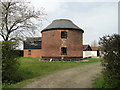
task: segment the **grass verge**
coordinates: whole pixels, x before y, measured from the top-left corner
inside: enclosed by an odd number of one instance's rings
[[[17,70],[21,73],[19,74],[22,75],[23,79],[22,81],[15,84],[8,85],[4,84],[3,83],[3,88],[21,88],[25,86],[27,84],[36,80],[37,79],[49,74],[54,73],[54,72],[70,68],[80,66],[87,64],[93,63],[100,62],[100,59],[98,58],[91,58],[85,59],[90,61],[86,62],[77,61],[67,62],[61,62],[63,61],[59,62],[55,62],[41,61],[37,60],[40,58],[21,57],[20,60],[19,59],[21,65],[20,66],[19,70]]]
[[[100,74],[95,80],[93,84],[93,88],[104,88],[104,81],[103,74]]]

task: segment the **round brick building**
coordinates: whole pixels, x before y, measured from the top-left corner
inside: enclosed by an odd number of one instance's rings
[[[65,19],[58,19],[56,20],[55,20],[43,30],[41,31],[42,35],[42,58],[46,58],[47,59],[54,58],[52,59],[56,58],[69,59],[74,60],[71,58],[78,59],[83,57],[83,33],[84,31],[73,23],[72,21]]]

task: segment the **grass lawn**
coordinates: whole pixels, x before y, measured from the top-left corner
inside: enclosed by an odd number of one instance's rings
[[[22,75],[24,79],[24,80],[15,84],[9,85],[2,85],[4,86],[3,89],[4,87],[9,88],[21,88],[27,84],[34,81],[35,80],[49,74],[53,73],[57,71],[66,69],[79,66],[86,64],[94,63],[96,62],[100,62],[100,59],[99,58],[95,59],[97,58],[90,58],[86,59],[90,61],[86,62],[79,62],[81,61],[74,62],[76,61],[72,62],[54,62],[42,61],[38,61],[38,58],[32,58],[28,57],[30,58],[26,57],[21,57],[19,61],[20,61],[20,66],[19,71],[21,72],[20,75]]]

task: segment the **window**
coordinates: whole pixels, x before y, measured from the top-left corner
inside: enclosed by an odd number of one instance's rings
[[[62,47],[61,50],[61,55],[67,55],[67,48],[66,47]]]
[[[31,55],[31,50],[30,51],[29,49],[28,54]]]
[[[61,38],[67,38],[67,32],[65,31],[61,31]]]

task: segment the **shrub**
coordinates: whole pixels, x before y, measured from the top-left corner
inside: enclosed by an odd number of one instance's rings
[[[18,71],[17,71],[19,67],[19,63],[18,58],[19,53],[15,51],[15,50],[17,46],[15,42],[5,41],[3,42],[2,43],[2,80],[3,82],[8,81],[9,82],[10,81],[15,82],[20,81],[19,78],[20,80],[19,73]]]
[[[115,34],[111,36],[108,35],[104,36],[101,38],[100,39],[99,43],[103,49],[105,53],[104,52],[104,57],[103,57],[104,59],[102,60],[102,64],[105,68],[104,67],[103,73],[105,85],[105,87],[110,88],[119,88],[120,82],[120,35]]]

